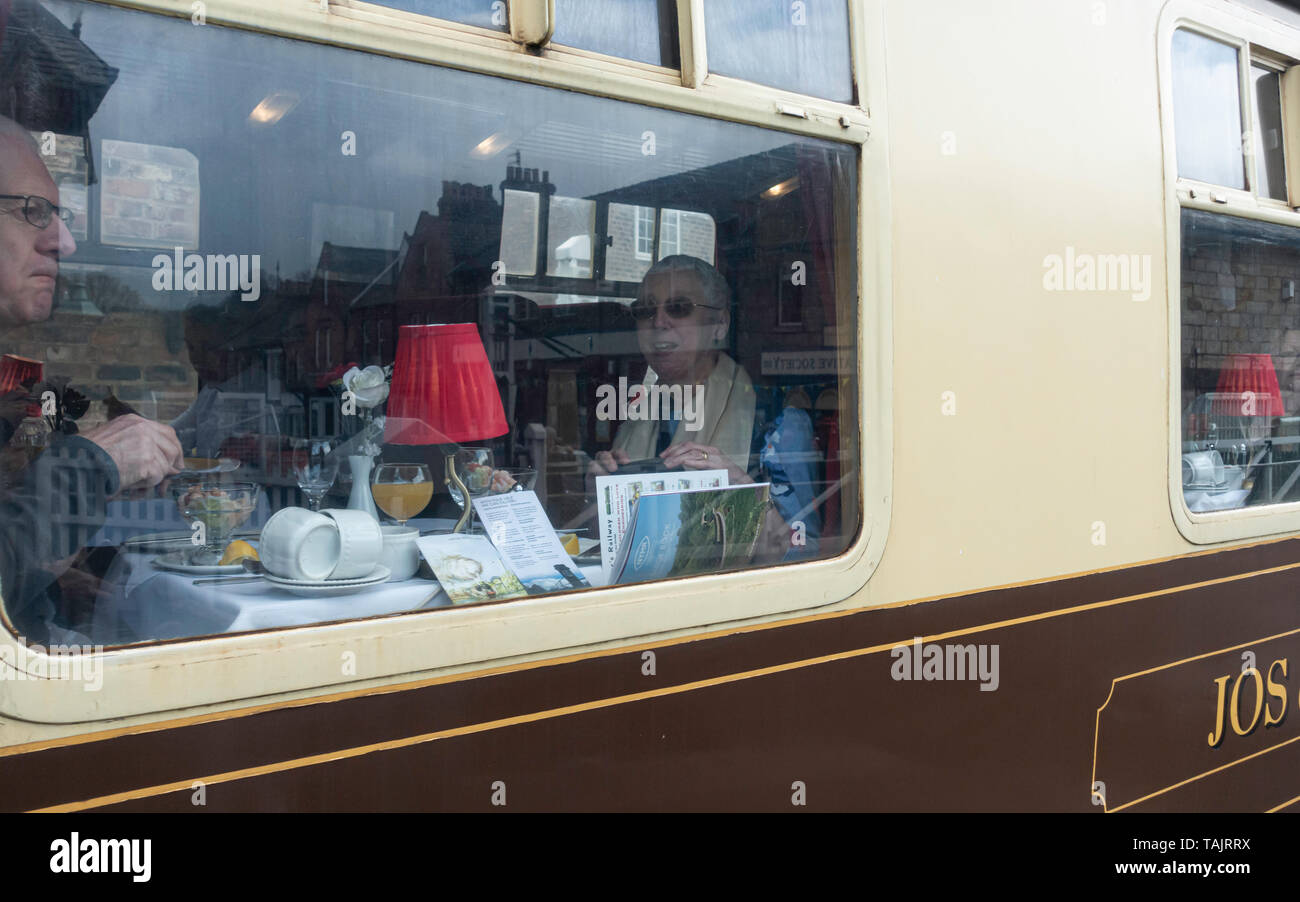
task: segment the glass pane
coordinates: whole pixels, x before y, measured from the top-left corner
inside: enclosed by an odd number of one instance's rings
[[[0,581],[8,614],[28,639],[81,636],[106,645],[275,627],[681,575],[838,555],[858,531],[857,434],[856,315],[857,147],[387,57],[75,0],[20,0],[7,21],[0,89],[16,122],[0,123],[0,192],[68,206],[66,230],[47,204],[0,200],[0,380],[8,399],[0,440]],[[417,575],[335,599],[299,599],[273,584],[193,585],[199,568],[234,568],[246,541],[278,578],[293,574],[268,518],[320,496],[322,509],[377,503],[421,531],[449,531],[475,491],[486,499],[478,534],[437,580]],[[113,443],[115,429],[157,437],[187,464],[165,489],[154,472]],[[371,483],[380,463],[426,466],[428,479]],[[482,448],[462,461],[464,491],[443,486],[446,452]],[[535,502],[501,535],[493,530],[494,506]],[[617,560],[650,533],[670,544]],[[57,66],[28,54],[53,42],[62,48]],[[547,540],[530,559],[518,555],[524,535]],[[641,154],[645,131],[654,131],[658,154]],[[49,155],[28,138],[54,132]],[[554,530],[585,530],[563,547]],[[31,414],[50,392],[50,416]],[[393,549],[390,575],[410,550]],[[522,483],[530,492],[492,493]]]
[[[506,0],[364,0],[374,4],[404,11],[474,26],[501,31],[508,31],[508,5]]]
[[[852,102],[854,96],[850,54],[848,9],[845,0],[802,0],[793,3],[782,0],[705,0],[705,23],[709,71],[834,101]]]
[[[503,209],[499,260],[503,261],[505,273],[513,275],[533,275],[536,271],[538,227],[540,204],[538,194],[534,192],[506,189],[503,193]]]
[[[1240,100],[1238,51],[1232,47],[1186,30],[1178,30],[1173,37],[1173,82],[1178,171],[1180,176],[1239,189],[1245,187],[1242,141],[1243,130]]]
[[[714,262],[713,253],[716,237],[716,227],[712,218],[707,214],[681,210],[664,209],[661,213],[660,245],[657,259],[677,254],[683,254]]]
[[[1285,168],[1280,86],[1280,73],[1254,65],[1252,72],[1254,103],[1254,122],[1253,129],[1257,170],[1259,180],[1258,193],[1262,196],[1280,200],[1288,200]]]
[[[596,204],[592,201],[582,199],[555,196],[549,199],[548,230],[548,274],[565,277],[590,278],[592,274],[592,252]]]
[[[676,0],[556,0],[556,27],[552,42],[670,68],[679,68],[680,53],[676,25]]]
[[[640,207],[617,203],[609,203],[608,233],[610,241],[606,256],[605,274],[608,279],[626,282],[639,282],[651,265],[651,251],[653,243],[653,227],[655,212],[654,207]]]
[[[1181,328],[1184,498],[1191,511],[1203,512],[1300,500],[1300,329],[1295,328],[1294,310],[1300,274],[1300,230],[1218,214],[1186,210],[1182,214]]]

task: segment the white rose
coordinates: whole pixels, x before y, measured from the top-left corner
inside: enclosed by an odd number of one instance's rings
[[[383,368],[376,366],[369,366],[363,370],[353,367],[343,375],[342,380],[345,389],[352,392],[357,405],[362,408],[372,408],[385,401],[388,396],[390,388],[385,376]]]

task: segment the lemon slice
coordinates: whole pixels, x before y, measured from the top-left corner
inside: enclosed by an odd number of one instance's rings
[[[571,555],[578,555],[580,548],[576,534],[569,533],[562,540],[562,545],[567,553]]]
[[[235,540],[229,545],[219,562],[221,566],[237,564],[246,559],[259,560],[257,550],[247,542],[242,540]]]

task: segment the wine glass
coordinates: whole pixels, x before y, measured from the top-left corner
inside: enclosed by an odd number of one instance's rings
[[[448,484],[449,492],[453,500],[464,510],[468,505],[470,509],[469,533],[474,531],[475,519],[472,507],[472,498],[487,494],[491,488],[494,469],[494,456],[491,449],[480,447],[461,447],[454,456],[454,467],[456,473],[465,486],[470,497],[466,498],[454,482]]]
[[[332,444],[328,440],[310,439],[294,439],[292,444],[293,450],[293,470],[299,487],[307,498],[311,510],[318,511],[322,500],[331,487],[337,475],[339,463]]]
[[[425,508],[431,501],[434,487],[429,468],[422,464],[382,464],[373,472],[371,489],[375,504],[401,526],[405,526],[406,522]]]
[[[212,564],[220,560],[233,532],[245,523],[256,508],[261,490],[261,486],[250,483],[221,483],[197,481],[179,482],[173,488],[178,508],[188,522],[202,524],[200,547],[192,550],[187,558],[191,564]]]

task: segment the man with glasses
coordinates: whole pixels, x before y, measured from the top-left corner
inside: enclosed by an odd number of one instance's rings
[[[31,641],[56,641],[63,633],[51,594],[59,565],[54,562],[79,548],[99,526],[108,499],[125,491],[151,489],[182,468],[182,449],[171,427],[129,414],[78,435],[58,438],[21,474],[21,483],[0,498],[0,593],[11,622]],[[58,205],[59,194],[29,132],[13,121],[0,116],[0,350],[9,331],[50,318],[61,257],[77,248]]]

